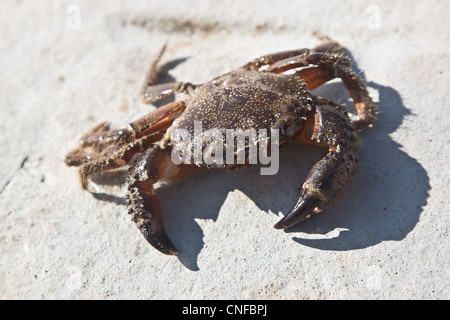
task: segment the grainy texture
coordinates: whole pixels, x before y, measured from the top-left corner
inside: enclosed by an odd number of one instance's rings
[[[162,299],[166,298],[345,299],[355,298],[380,299],[449,299],[449,182],[449,128],[449,60],[450,27],[445,19],[450,15],[450,7],[443,1],[368,1],[260,1],[258,6],[241,1],[202,2],[172,1],[97,2],[80,0],[75,3],[2,1],[0,13],[0,70],[0,158],[0,297],[43,299],[57,298]],[[329,35],[349,49],[356,64],[352,69],[366,77],[371,95],[378,98],[379,116],[374,127],[361,134],[363,143],[354,181],[338,203],[326,213],[284,233],[271,227],[291,206],[308,171],[327,152],[320,147],[300,145],[290,146],[280,151],[280,173],[275,176],[260,176],[258,167],[230,173],[220,170],[206,172],[173,185],[160,185],[156,191],[162,200],[168,234],[181,254],[177,257],[164,256],[149,246],[126,214],[125,189],[118,186],[125,178],[119,173],[109,175],[118,184],[94,185],[96,196],[80,189],[76,171],[63,165],[64,155],[74,147],[76,138],[101,121],[111,121],[114,127],[122,127],[155,107],[140,103],[139,92],[145,67],[167,40],[169,45],[162,61],[168,71],[163,80],[201,83],[244,64],[250,59],[267,53],[317,45],[313,30]],[[316,94],[335,101],[352,103],[340,80],[321,87]],[[80,12],[78,29],[76,15]]]

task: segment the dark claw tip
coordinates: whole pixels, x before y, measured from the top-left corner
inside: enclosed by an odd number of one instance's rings
[[[284,229],[283,223],[280,221],[274,225],[274,228],[277,229]]]
[[[291,211],[278,222],[274,226],[275,229],[284,229],[294,225],[307,219],[314,214],[314,209],[323,205],[323,201],[315,197],[308,195],[303,189],[298,201],[295,206],[291,210]]]
[[[177,255],[178,251],[172,243],[168,237],[164,229],[154,223],[152,224],[149,220],[139,226],[139,228],[145,239],[155,248],[162,253],[168,255]]]

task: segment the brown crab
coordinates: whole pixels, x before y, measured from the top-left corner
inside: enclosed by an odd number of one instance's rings
[[[200,85],[182,82],[175,82],[157,85],[157,64],[165,49],[165,45],[149,67],[141,94],[144,103],[150,103],[179,92],[186,93],[189,97],[185,100],[168,103],[129,125],[126,129],[110,130],[108,123],[102,123],[82,137],[80,147],[67,154],[66,163],[70,166],[79,166],[82,186],[86,190],[88,178],[92,174],[115,169],[131,163],[127,180],[127,203],[132,219],[149,243],[164,254],[177,254],[176,250],[165,232],[161,205],[153,187],[156,182],[177,177],[188,167],[207,167],[204,163],[183,163],[175,166],[170,157],[172,148],[171,133],[179,127],[193,133],[195,121],[201,121],[204,129],[279,129],[279,144],[289,141],[313,144],[330,148],[328,154],[311,169],[302,187],[298,201],[289,213],[273,227],[286,228],[306,219],[328,207],[343,191],[353,178],[357,164],[356,154],[360,148],[359,131],[369,126],[375,119],[375,108],[362,79],[350,70],[350,59],[344,55],[343,49],[339,44],[324,36],[319,36],[324,42],[312,49],[301,49],[270,54],[255,59],[239,68]],[[312,95],[310,91],[336,77],[341,79],[354,101],[358,117],[352,121],[343,105]],[[239,165],[233,164],[216,165],[222,167],[234,168]]]

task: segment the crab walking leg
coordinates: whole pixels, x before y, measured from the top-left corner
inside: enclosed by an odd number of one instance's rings
[[[360,77],[351,71],[347,69],[338,68],[336,73],[339,78],[341,78],[344,84],[351,96],[355,104],[359,119],[353,122],[354,127],[358,130],[362,130],[366,128],[376,120],[376,109],[375,105],[370,97],[365,84]]]
[[[306,89],[310,90],[310,91],[315,89],[336,77],[335,73],[333,69],[325,66],[313,66],[297,71],[295,74],[304,80],[306,84]]]
[[[331,54],[320,52],[308,52],[304,54],[275,62],[269,67],[267,71],[276,73],[280,73],[289,70],[301,67],[305,67],[311,65],[334,65],[339,66],[342,68],[348,68],[351,64],[349,57],[339,55]]]
[[[273,227],[279,229],[289,227],[299,222],[303,221],[320,212],[336,200],[349,184],[353,178],[357,164],[356,154],[359,150],[360,140],[355,130],[346,116],[331,104],[326,104],[326,99],[320,99],[321,104],[316,107],[314,123],[305,129],[308,132],[298,141],[330,146],[329,151],[327,155],[312,167],[305,182],[302,187],[298,201],[288,214]]]
[[[154,102],[175,94],[176,92],[190,94],[194,91],[197,86],[191,83],[187,82],[168,82],[170,83],[165,83],[146,87],[142,92],[141,97],[142,102],[146,104]]]
[[[155,56],[151,62],[149,67],[146,72],[144,77],[144,81],[143,85],[141,89],[141,94],[148,86],[156,84],[158,79],[158,68],[157,66],[159,62],[167,47],[167,43],[165,43],[161,48],[157,55]]]
[[[340,44],[336,42],[332,39],[325,35],[315,33],[315,37],[316,35],[321,41],[322,39],[322,43],[313,48],[312,50],[316,52],[321,52],[331,54],[343,55],[344,53],[344,49]]]
[[[310,53],[310,49],[302,48],[304,49],[299,49],[279,52],[265,55],[254,59],[243,66],[242,68],[249,70],[257,70],[263,66],[267,65],[271,65],[279,61],[298,56],[304,56]]]
[[[105,146],[101,143],[103,142],[104,133],[109,131],[110,127],[110,122],[102,122],[84,134],[80,140],[80,146],[68,153],[65,160],[66,164],[70,166],[78,166],[80,165],[90,157],[84,150],[87,147],[92,147],[95,152],[99,152]]]
[[[350,94],[355,104],[359,119],[353,122],[356,129],[361,130],[365,129],[376,120],[376,109],[374,104],[368,93],[365,83],[360,77],[349,69],[351,63],[348,57],[343,55],[344,51],[342,46],[325,36],[321,35],[316,36],[325,41],[311,50],[305,49],[283,52],[276,54],[268,55],[254,60],[249,65],[258,67],[264,64],[269,64],[267,71],[279,73],[296,68],[305,67],[312,65],[318,67],[310,67],[296,72],[307,84],[307,89],[311,90],[335,78],[340,78]],[[256,65],[260,60],[264,62],[260,65]],[[299,55],[290,55],[298,51]]]
[[[102,122],[83,135],[81,139],[80,138],[80,143],[82,147],[91,146],[91,145],[95,147],[100,139],[99,138],[95,138],[93,142],[91,138],[93,136],[98,136],[102,133],[106,132],[110,130],[110,123],[108,122]]]
[[[82,146],[74,150],[67,155],[65,161],[68,166],[80,166],[80,177],[82,188],[87,190],[88,179],[92,174],[116,169],[125,165],[132,159],[135,154],[141,152],[152,143],[161,139],[165,131],[185,108],[185,103],[182,101],[176,101],[159,108],[130,124],[129,129],[111,130],[100,133],[100,129],[109,129],[109,125],[105,123],[98,125],[81,139]],[[96,152],[87,152],[84,148],[91,147]]]
[[[295,73],[306,82],[306,87],[308,90],[312,90],[325,83],[335,78],[340,78],[343,82],[354,102],[358,115],[358,119],[352,123],[357,130],[362,130],[366,128],[376,120],[376,108],[368,92],[364,81],[356,74],[347,68],[337,65],[322,65],[318,67],[313,67],[301,70]]]
[[[362,130],[366,128],[376,120],[376,108],[371,98],[370,97],[364,82],[360,77],[347,68],[337,65],[335,68],[334,72],[330,72],[330,68],[319,68],[320,72],[316,72],[316,79],[320,78],[324,79],[329,78],[324,83],[336,77],[340,77],[350,94],[355,104],[359,118],[359,119],[352,123],[357,130]],[[341,45],[330,38],[328,36],[316,33],[316,36],[324,42],[313,49],[315,52],[324,52],[329,54],[334,53],[332,54],[344,55],[344,49]],[[309,85],[308,77],[306,75],[304,78]],[[299,73],[306,72],[308,70],[304,70]],[[318,74],[322,72],[322,76]]]
[[[106,122],[99,124],[81,138],[80,141],[82,149],[87,147],[91,147],[96,151],[102,150],[107,146],[114,144],[132,144],[135,140],[169,126],[176,116],[184,110],[186,104],[182,101],[174,101],[176,102],[169,103],[151,112],[139,119],[130,123],[128,129],[122,128],[124,129],[109,130],[110,124]]]
[[[129,124],[129,126],[133,131],[137,139],[154,132],[159,131],[170,126],[173,121],[185,110],[186,106],[184,101],[174,101],[163,106],[159,108],[137,120]]]
[[[159,146],[156,145],[146,150],[131,168],[127,184],[127,199],[128,211],[136,225],[148,242],[154,247],[164,254],[171,255],[177,254],[177,251],[167,235],[165,229],[161,204],[153,189],[153,184],[157,182],[160,176],[160,171],[164,164],[167,160],[163,151]]]
[[[265,55],[254,59],[242,67],[248,70],[257,70],[261,67],[267,65],[271,66],[271,69],[273,64],[285,64],[290,67],[286,68],[289,69],[295,68],[301,66],[292,66],[292,64],[313,53],[324,53],[330,56],[335,55],[342,56],[344,52],[343,47],[338,43],[334,41],[330,38],[324,35],[316,33],[315,35],[321,40],[323,41],[321,44],[311,49],[304,48],[274,53]]]
[[[301,49],[277,53],[261,57],[254,60],[249,64],[256,64],[261,61],[265,62],[262,64],[268,64],[270,65],[267,71],[275,72],[278,73],[296,68],[303,67],[310,65],[317,65],[334,63],[349,67],[351,63],[350,59],[344,55],[344,49],[341,45],[325,35],[316,34],[317,37],[323,41],[322,43],[312,49]]]
[[[73,166],[78,160],[79,162],[78,167],[80,165],[79,174],[82,190],[88,190],[88,178],[96,173],[114,170],[122,167],[130,161],[136,153],[140,152],[140,146],[132,146],[134,147],[112,148],[115,150],[106,156],[102,153],[84,153],[72,156],[72,158],[66,160],[66,163]]]
[[[134,139],[133,132],[127,129],[117,129],[115,130],[109,130],[101,132],[97,132],[83,136],[80,141],[82,148],[91,147],[95,150],[100,151],[106,147],[115,143],[125,144],[132,143]]]
[[[166,48],[166,43],[160,50],[156,57],[152,61],[149,68],[146,73],[144,77],[144,81],[141,90],[141,101],[146,104],[151,103],[172,95],[178,92],[190,93],[195,90],[196,86],[190,83],[186,82],[172,82],[161,84],[157,84],[158,80],[158,64]]]
[[[117,145],[111,144],[107,146],[102,150],[94,148],[94,152],[87,152],[84,147],[74,150],[67,155],[65,161],[68,166],[75,166],[80,167],[79,173],[82,189],[87,190],[88,184],[88,179],[92,174],[100,172],[113,170],[121,167],[127,164],[142,147],[142,143],[134,145],[130,144],[121,144]],[[99,147],[99,144],[95,144],[96,147]]]

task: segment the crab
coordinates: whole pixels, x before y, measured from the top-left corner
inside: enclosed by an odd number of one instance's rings
[[[311,168],[301,188],[299,197],[293,208],[273,227],[283,229],[305,220],[329,207],[342,194],[353,178],[357,165],[356,155],[359,151],[361,142],[358,132],[370,126],[376,118],[376,109],[363,80],[350,69],[351,61],[344,53],[343,47],[328,37],[319,34],[321,43],[312,49],[300,49],[269,54],[259,57],[232,71],[203,84],[194,84],[186,82],[157,83],[158,63],[167,45],[164,45],[152,62],[146,74],[141,93],[142,103],[151,103],[177,93],[187,94],[187,99],[174,101],[160,107],[141,118],[129,124],[127,128],[113,130],[107,121],[98,125],[82,137],[79,146],[67,155],[65,161],[67,165],[79,167],[82,188],[87,189],[89,177],[94,174],[129,166],[126,180],[128,213],[144,237],[151,245],[164,254],[173,255],[178,252],[165,231],[162,207],[154,186],[156,182],[174,179],[193,167],[223,167],[231,169],[249,164],[223,163],[209,164],[186,161],[175,164],[171,155],[174,145],[172,133],[178,128],[194,132],[194,122],[200,121],[205,129],[266,129],[277,130],[280,145],[290,141],[328,147],[328,153]],[[313,95],[312,90],[335,78],[341,79],[354,102],[357,115],[351,118],[344,105]]]

